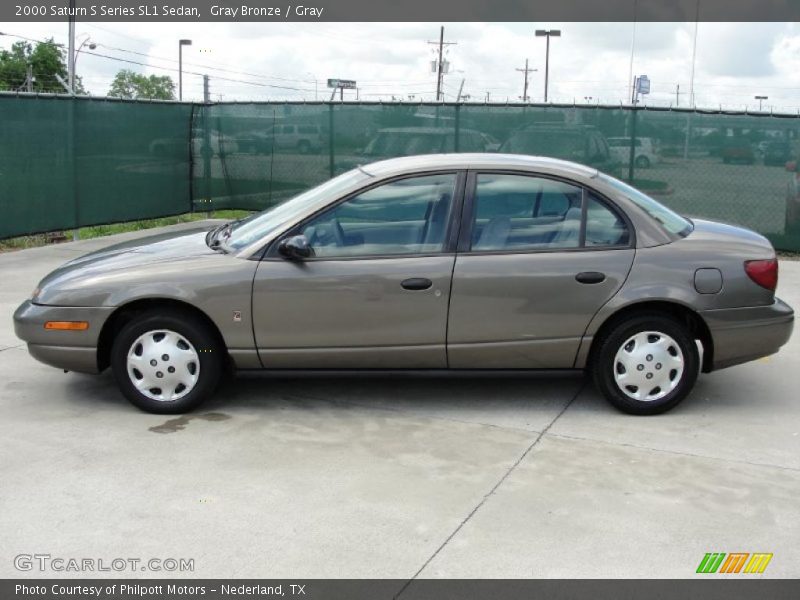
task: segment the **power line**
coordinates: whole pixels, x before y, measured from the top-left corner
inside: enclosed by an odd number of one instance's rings
[[[178,68],[151,65],[149,64],[90,51],[84,49],[83,53],[90,55],[126,63],[176,72],[178,72]],[[217,76],[215,79],[243,84],[269,88],[296,91],[315,91],[310,88],[301,88],[275,85],[271,84],[248,81],[222,77]],[[205,74],[197,72],[184,70],[183,72],[189,75],[203,76]]]

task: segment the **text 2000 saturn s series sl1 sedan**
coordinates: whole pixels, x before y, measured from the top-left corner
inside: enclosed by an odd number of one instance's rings
[[[631,414],[655,414],[672,408],[690,392],[698,375],[774,353],[790,338],[794,311],[774,295],[779,268],[773,248],[763,236],[738,227],[682,217],[628,185],[589,168],[559,160],[500,154],[453,154],[395,158],[352,170],[263,213],[207,231],[172,233],[116,245],[73,260],[48,275],[14,315],[16,330],[37,360],[68,370],[97,373],[110,366],[124,395],[142,410],[163,413],[187,412],[213,393],[225,368],[287,370],[495,370],[585,369],[612,405]]]

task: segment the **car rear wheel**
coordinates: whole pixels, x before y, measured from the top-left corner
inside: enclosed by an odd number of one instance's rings
[[[650,415],[664,412],[674,407],[688,395],[697,379],[699,368],[699,355],[696,344],[686,327],[672,318],[657,314],[635,316],[621,322],[600,339],[592,368],[595,384],[611,404],[623,412],[639,415]]]
[[[640,168],[649,168],[651,163],[650,162],[649,158],[646,156],[639,156],[636,160],[636,166]]]
[[[200,320],[192,316],[173,311],[149,311],[138,316],[126,324],[115,338],[111,353],[111,366],[119,388],[130,402],[144,411],[162,414],[184,413],[194,409],[211,395],[218,384],[222,370],[221,349],[209,327]]]

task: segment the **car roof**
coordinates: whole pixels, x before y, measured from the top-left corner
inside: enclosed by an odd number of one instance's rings
[[[508,169],[521,168],[527,170],[543,169],[549,171],[560,171],[566,175],[570,174],[585,177],[595,177],[598,173],[597,169],[568,161],[546,157],[512,154],[490,153],[450,153],[409,156],[389,159],[364,165],[363,170],[371,175],[380,176],[431,169],[468,169],[472,168],[491,169]]]

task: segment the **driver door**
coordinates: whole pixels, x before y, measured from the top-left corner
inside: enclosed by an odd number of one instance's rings
[[[338,369],[343,368],[446,368],[447,314],[451,279],[455,258],[452,216],[461,210],[456,205],[463,188],[463,175],[452,172],[407,177],[378,184],[331,206],[283,236],[305,235],[315,255],[302,261],[289,260],[272,251],[259,264],[253,285],[253,316],[257,349],[264,368]]]

